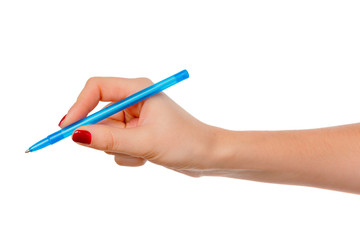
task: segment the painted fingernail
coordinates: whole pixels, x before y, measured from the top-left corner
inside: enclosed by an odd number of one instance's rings
[[[91,142],[91,133],[89,131],[83,130],[75,130],[72,136],[72,140],[76,142],[86,144],[90,144]]]
[[[64,119],[66,118],[67,114],[64,116],[63,117],[60,121],[58,125],[60,126]]]

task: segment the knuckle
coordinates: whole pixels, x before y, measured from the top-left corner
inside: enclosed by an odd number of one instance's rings
[[[149,85],[153,84],[153,83],[149,78],[141,77],[143,78],[138,78],[139,81],[144,84]]]
[[[117,139],[113,132],[114,131],[110,131],[108,132],[109,134],[108,133],[109,138],[107,142],[106,140],[105,148],[105,151],[112,151],[116,150],[117,146]]]
[[[86,85],[91,85],[97,83],[98,79],[98,77],[92,77],[88,79],[86,83]]]

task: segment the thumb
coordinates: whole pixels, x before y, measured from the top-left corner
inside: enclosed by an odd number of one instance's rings
[[[89,125],[83,126],[74,131],[72,136],[72,140],[82,145],[107,152],[111,152],[128,154],[133,156],[140,157],[144,156],[149,148],[150,141],[147,141],[146,132],[147,132],[144,127],[126,128],[118,128],[106,125],[97,124],[93,125]]]

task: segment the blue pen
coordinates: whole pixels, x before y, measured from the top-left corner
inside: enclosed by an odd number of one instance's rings
[[[71,135],[79,126],[94,124],[133,105],[158,93],[179,82],[188,78],[189,75],[186,69],[180,72],[163,80],[144,89],[124,99],[101,110],[74,123],[48,136],[42,140],[38,142],[25,151],[25,153],[37,151],[38,150],[55,143]]]

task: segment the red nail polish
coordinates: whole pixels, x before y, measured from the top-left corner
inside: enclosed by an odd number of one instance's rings
[[[60,121],[58,125],[60,126],[62,122],[65,118],[67,115],[67,114],[64,116],[63,117]]]
[[[91,142],[91,133],[89,131],[83,130],[75,130],[72,136],[72,140],[76,142],[86,144],[90,144]]]

